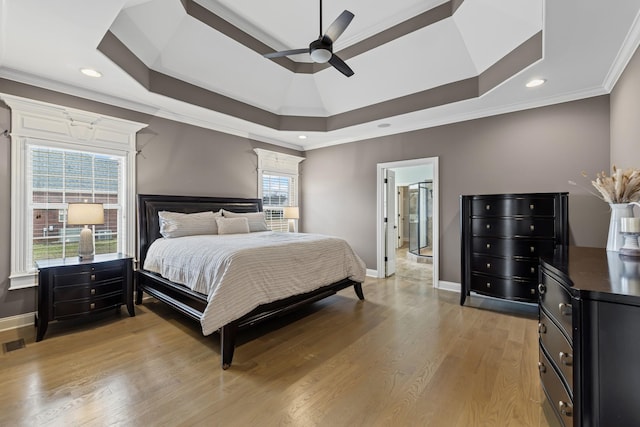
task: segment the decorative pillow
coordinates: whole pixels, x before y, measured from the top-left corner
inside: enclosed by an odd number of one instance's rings
[[[269,230],[266,223],[265,216],[264,212],[238,213],[233,212],[222,209],[222,214],[224,217],[231,218],[247,218],[249,226],[250,232],[267,231]]]
[[[216,218],[221,216],[221,212],[216,212],[208,211],[188,214],[184,213],[165,211],[158,211],[160,227],[160,232],[164,238],[170,238],[194,235],[217,234],[217,227]]]
[[[249,233],[250,231],[248,220],[244,217],[232,218],[217,217],[216,220],[218,227],[218,234],[222,235],[227,234],[234,234]]]

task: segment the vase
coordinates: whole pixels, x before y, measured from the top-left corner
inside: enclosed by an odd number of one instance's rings
[[[618,252],[623,245],[624,241],[623,235],[620,233],[621,225],[621,218],[629,217],[633,217],[633,205],[626,203],[610,203],[611,213],[610,220],[606,250]]]

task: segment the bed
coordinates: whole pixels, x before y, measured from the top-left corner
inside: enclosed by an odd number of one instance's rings
[[[202,236],[198,235],[170,239],[164,238],[160,231],[159,212],[185,213],[189,214],[208,211],[240,214],[246,217],[263,210],[261,199],[155,195],[138,195],[139,261],[136,277],[136,304],[141,304],[144,292],[201,324],[205,335],[217,331],[220,335],[222,369],[231,367],[238,330],[287,313],[302,306],[330,296],[347,287],[353,287],[358,299],[365,300],[361,285],[364,278],[364,263],[354,254],[356,261],[336,270],[334,250],[322,252],[329,259],[333,257],[334,264],[326,266],[328,272],[324,275],[315,263],[310,270],[317,273],[318,280],[302,280],[300,271],[295,268],[279,268],[280,272],[292,270],[288,277],[270,273],[269,267],[278,261],[276,254],[292,248],[296,254],[302,254],[301,245],[307,245],[317,249],[329,244],[315,235],[280,233],[267,231],[238,235],[219,236],[213,235]],[[210,290],[201,289],[203,274],[171,274],[175,268],[169,268],[156,260],[163,254],[183,254],[189,259],[202,258],[201,264],[219,264],[236,270],[213,276]],[[203,247],[235,246],[240,248],[219,263]],[[253,244],[250,238],[267,242],[264,249],[248,248]],[[236,290],[241,286],[255,286],[257,290],[240,294]],[[256,294],[260,301],[247,303],[244,296]],[[258,255],[270,254],[271,258],[261,264]],[[262,265],[263,270],[251,273],[254,266],[250,264]],[[198,277],[198,285],[191,283],[190,276]],[[343,241],[348,249],[345,258],[352,257],[348,252],[353,250]],[[168,246],[190,242],[190,246]],[[233,313],[227,313],[227,307],[234,307]],[[172,260],[164,263],[168,265],[176,261]],[[326,283],[332,275],[337,277]],[[325,256],[314,256],[318,260]],[[239,284],[240,279],[248,283]]]

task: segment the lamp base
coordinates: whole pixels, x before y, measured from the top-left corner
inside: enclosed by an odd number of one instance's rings
[[[87,225],[81,231],[79,241],[78,252],[79,260],[94,260],[94,247],[93,234],[91,230]]]
[[[292,232],[296,232],[295,225],[295,220],[293,219],[289,219],[288,222],[288,231],[294,233]]]

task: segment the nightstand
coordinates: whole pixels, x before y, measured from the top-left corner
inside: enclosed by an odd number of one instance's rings
[[[50,320],[64,320],[89,316],[112,309],[119,311],[121,306],[126,305],[130,316],[135,316],[133,301],[133,258],[122,254],[96,255],[94,259],[81,261],[77,257],[71,258],[37,261],[36,265],[39,271],[38,304],[36,323],[37,328],[36,341],[42,341]]]

